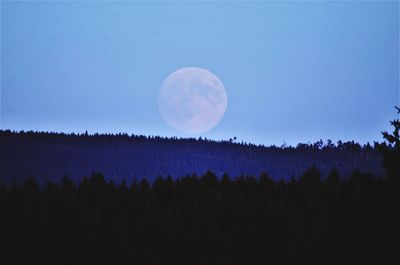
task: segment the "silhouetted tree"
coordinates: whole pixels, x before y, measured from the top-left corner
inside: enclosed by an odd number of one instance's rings
[[[389,144],[389,146],[383,146],[382,151],[383,149],[383,165],[387,172],[388,177],[394,181],[399,182],[400,180],[400,133],[399,135],[400,127],[400,123],[399,119],[394,119],[396,120],[391,121],[391,124],[394,128],[392,133],[387,132],[385,131],[381,133],[385,139]],[[396,107],[399,115],[400,113],[400,108]]]

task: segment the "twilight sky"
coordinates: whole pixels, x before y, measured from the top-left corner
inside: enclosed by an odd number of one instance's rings
[[[390,129],[389,120],[396,118],[394,106],[399,104],[399,2],[365,1],[330,2],[314,1],[267,2],[164,2],[92,1],[29,2],[1,1],[1,129],[70,132],[110,133],[123,132],[136,134],[224,139],[236,136],[241,140],[265,145],[314,141],[319,139],[367,141],[382,140],[380,131]],[[195,135],[181,133],[168,126],[159,113],[157,95],[164,79],[175,70],[191,66],[205,68],[216,74],[225,86],[228,96],[228,108],[220,124],[210,131]]]

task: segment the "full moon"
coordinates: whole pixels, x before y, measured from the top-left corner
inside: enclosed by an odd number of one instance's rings
[[[179,131],[187,133],[200,133],[208,131],[217,125],[223,117],[227,107],[227,93],[220,79],[214,74],[206,69],[194,67],[185,67],[177,70],[169,75],[162,84],[159,94],[158,103],[160,112],[165,121],[172,127]]]

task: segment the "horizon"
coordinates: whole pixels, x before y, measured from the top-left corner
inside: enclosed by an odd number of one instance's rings
[[[126,136],[130,138],[133,137],[144,137],[147,139],[151,139],[156,137],[161,138],[165,140],[186,140],[205,141],[209,141],[217,143],[228,143],[241,145],[242,144],[268,148],[270,147],[283,148],[295,148],[301,145],[306,145],[311,146],[319,143],[323,143],[321,147],[326,147],[328,143],[337,148],[339,144],[344,144],[349,143],[353,144],[358,145],[363,148],[368,146],[374,147],[375,144],[386,144],[390,146],[391,144],[384,140],[383,136],[381,141],[375,141],[363,143],[352,140],[342,140],[334,141],[331,139],[320,139],[314,142],[299,142],[294,145],[286,143],[285,142],[279,145],[273,144],[261,144],[247,141],[244,139],[240,139],[234,136],[228,139],[213,139],[201,136],[195,136],[187,137],[154,135],[148,135],[131,133],[131,134],[122,132],[114,133],[91,133],[87,131],[81,132],[70,132],[44,131],[22,130],[0,129],[0,133],[25,134],[23,133],[44,134],[53,134],[67,136],[109,136],[111,137]]]

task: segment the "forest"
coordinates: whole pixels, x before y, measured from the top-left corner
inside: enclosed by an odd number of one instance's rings
[[[66,176],[60,183],[49,182],[41,189],[32,177],[27,179],[22,184],[0,189],[0,250],[3,264],[90,264],[289,264],[337,264],[341,262],[375,262],[386,265],[397,251],[395,230],[398,226],[398,175],[379,177],[355,171],[347,178],[342,178],[335,169],[323,181],[318,168],[311,167],[298,179],[276,181],[264,174],[257,178],[251,176],[231,178],[226,175],[219,179],[210,171],[201,176],[192,175],[176,179],[159,177],[151,184],[145,179],[128,185],[124,182],[118,185],[111,180],[106,181],[101,173],[84,178],[78,186]]]
[[[251,175],[257,177],[266,172],[274,179],[284,179],[289,180],[293,177],[299,177],[306,170],[315,164],[321,172],[322,176],[326,177],[333,168],[337,169],[342,176],[348,176],[355,170],[378,175],[383,175],[382,162],[382,154],[378,150],[383,143],[377,143],[361,145],[352,141],[334,143],[330,140],[307,144],[301,143],[295,147],[289,146],[268,146],[256,145],[232,139],[221,141],[214,141],[203,138],[167,138],[156,136],[130,135],[124,134],[111,135],[103,134],[71,134],[40,132],[13,132],[8,130],[0,132],[0,183],[10,185],[14,182],[22,182],[28,177],[33,177],[42,185],[49,181],[59,182],[63,176],[67,176],[77,184],[82,180],[83,176],[88,176],[96,172],[102,172],[107,179],[111,179],[118,184],[124,180],[130,184],[135,177],[138,181],[145,177],[151,182],[159,176],[178,178],[195,173],[201,175],[211,169],[219,178],[225,173],[234,178],[241,175]]]
[[[287,178],[274,178],[265,172],[260,175],[219,176],[210,170],[202,174],[193,173],[182,177],[159,176],[150,181],[146,178],[116,181],[98,172],[82,178],[78,183],[65,175],[58,181],[47,180],[43,185],[33,177],[8,185],[0,185],[0,255],[2,264],[136,264],[140,265],[173,264],[326,264],[374,262],[380,264],[389,264],[396,258],[399,220],[398,214],[400,166],[400,120],[393,120],[394,133],[382,132],[386,142],[373,148],[374,152],[380,152],[383,171],[382,175],[356,170],[344,177],[335,167],[324,177],[317,166],[310,166],[300,176]],[[9,132],[2,132],[2,137],[19,137]],[[61,135],[48,135],[48,141],[56,140]],[[76,136],[90,141],[96,137]],[[325,147],[319,147],[317,153],[321,154]],[[315,147],[306,146],[308,153]],[[233,143],[218,143],[230,147]],[[27,133],[26,138],[38,136]],[[75,137],[67,138],[74,144]],[[154,142],[163,140],[155,138]]]

